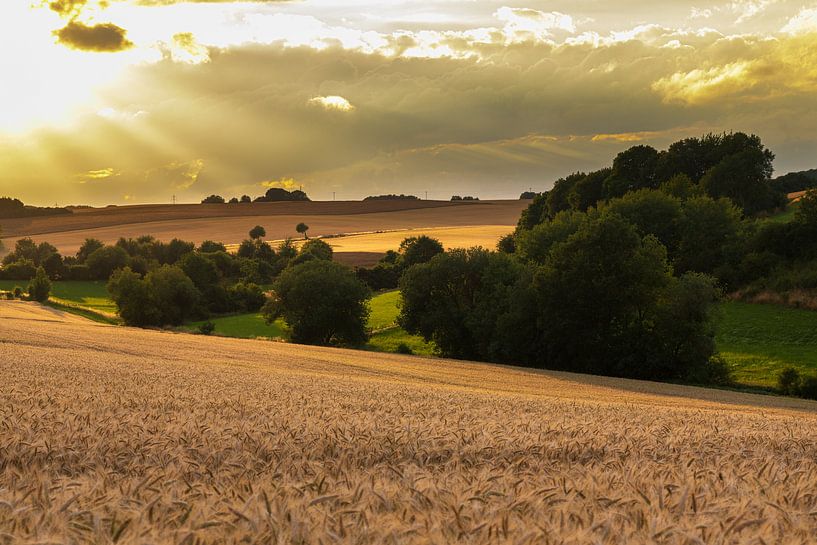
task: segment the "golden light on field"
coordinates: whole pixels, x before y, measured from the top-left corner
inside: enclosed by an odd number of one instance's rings
[[[213,338],[98,325],[26,302],[0,302],[0,414],[4,439],[0,478],[0,529],[14,542],[177,543],[241,542],[371,544],[390,543],[545,543],[556,538],[570,544],[809,543],[817,531],[815,488],[817,481],[816,403],[812,402],[653,383],[535,371],[501,366],[254,341]]]

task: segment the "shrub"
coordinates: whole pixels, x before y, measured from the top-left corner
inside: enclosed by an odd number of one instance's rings
[[[43,267],[42,266],[37,268],[35,276],[28,287],[28,293],[32,299],[41,303],[46,301],[49,297],[52,285]]]
[[[413,351],[409,345],[404,342],[402,342],[397,345],[395,352],[399,354],[412,355]]]
[[[782,395],[793,396],[798,395],[800,386],[801,377],[799,372],[794,368],[789,366],[783,369],[778,377],[778,390]]]
[[[798,392],[800,397],[813,400],[817,400],[817,376],[810,376],[802,378]]]
[[[204,198],[201,202],[203,203],[201,204],[223,204],[225,203],[225,199],[221,196],[214,194]]]
[[[22,298],[23,294],[23,289],[19,286],[15,286],[13,292],[15,298],[20,299]]]
[[[14,262],[5,265],[2,270],[3,275],[6,279],[13,280],[31,280],[36,275],[36,267],[33,261],[26,259]]]
[[[203,335],[210,335],[215,331],[216,325],[214,322],[208,320],[198,326],[198,332]]]

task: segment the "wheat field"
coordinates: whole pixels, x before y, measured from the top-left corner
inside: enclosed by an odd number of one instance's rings
[[[201,543],[590,544],[811,543],[817,534],[817,404],[805,401],[471,363],[167,333],[97,325],[28,303],[0,301],[0,544],[88,543],[187,544]]]

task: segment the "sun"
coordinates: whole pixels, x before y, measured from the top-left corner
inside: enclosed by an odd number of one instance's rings
[[[0,134],[19,134],[39,127],[64,125],[84,111],[94,111],[99,108],[96,92],[101,86],[117,77],[124,67],[120,55],[94,54],[71,50],[57,43],[53,32],[65,25],[65,21],[51,11],[21,1],[4,2],[3,15],[0,19],[0,76],[4,83],[0,87]]]

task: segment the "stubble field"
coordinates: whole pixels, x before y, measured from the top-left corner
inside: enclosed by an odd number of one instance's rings
[[[0,301],[0,539],[5,543],[631,543],[810,543],[817,530],[817,404],[804,401],[468,363],[108,327],[26,303]]]

